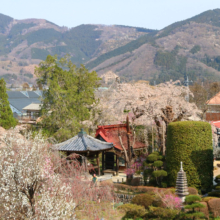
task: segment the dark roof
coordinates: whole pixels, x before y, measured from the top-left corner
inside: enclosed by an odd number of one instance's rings
[[[38,98],[42,96],[42,92],[41,90],[37,90],[35,91],[7,91],[8,97],[9,99],[20,98]]]
[[[83,128],[77,135],[70,139],[64,142],[57,144],[56,144],[52,147],[57,150],[62,151],[82,152],[85,151],[101,151],[110,149],[114,147],[113,143],[109,143],[107,142],[101,141],[86,134],[83,130]]]
[[[40,100],[35,98],[36,99],[23,99],[19,98],[17,99],[9,99],[9,103],[15,108],[21,112],[25,112],[27,111],[23,110],[23,108],[31,104],[32,103],[40,104],[41,102]]]

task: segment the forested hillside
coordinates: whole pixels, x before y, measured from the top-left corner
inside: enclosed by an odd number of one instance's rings
[[[7,83],[12,83],[16,79],[21,81],[34,82],[35,78],[34,73],[34,67],[49,54],[53,55],[57,54],[58,58],[62,57],[69,53],[71,61],[77,65],[84,64],[91,70],[96,70],[100,75],[110,70],[114,72],[126,81],[135,80],[148,80],[153,84],[157,84],[171,79],[184,81],[187,75],[191,81],[206,80],[212,81],[220,79],[220,9],[216,9],[207,11],[201,14],[183,21],[180,21],[170,25],[161,30],[154,30],[137,27],[133,27],[120,25],[82,25],[69,29],[66,27],[60,27],[50,22],[43,19],[34,19],[16,20],[8,16],[0,14],[0,77],[4,77]]]
[[[115,72],[115,73],[128,80],[138,80],[142,79],[151,81],[151,83],[160,83],[171,79],[175,80],[179,79],[183,81],[186,76],[189,76],[190,80],[216,80],[220,79],[220,61],[219,57],[220,49],[220,41],[219,37],[220,29],[220,9],[211,10],[186,20],[174,23],[159,31],[153,31],[148,34],[141,37],[123,46],[102,55],[88,63],[86,67],[96,70],[100,75],[110,69]]]
[[[136,39],[153,31],[153,30],[143,28],[115,25],[110,26],[100,25],[82,25],[69,29],[66,27],[60,27],[50,22],[43,19],[34,19],[16,20],[6,15],[0,14],[0,68],[0,77],[2,76],[8,83],[12,83],[13,78],[9,76],[18,75],[17,80],[24,81],[34,81],[34,75],[33,77],[34,70],[33,65],[37,65],[40,61],[45,59],[48,54],[54,55],[57,54],[58,58],[62,57],[67,54],[69,54],[72,62],[78,65],[85,63],[92,59],[94,59],[100,55],[122,46]],[[26,74],[32,74],[32,77],[27,78]],[[19,62],[23,62],[24,65],[18,65]]]

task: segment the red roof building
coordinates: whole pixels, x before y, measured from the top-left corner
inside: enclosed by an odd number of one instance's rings
[[[206,103],[208,107],[208,109],[206,113],[206,120],[209,121],[215,121],[220,120],[220,92],[216,94],[216,95],[206,102]]]
[[[103,173],[112,173],[118,175],[118,171],[123,171],[126,165],[125,160],[124,162],[125,156],[125,154],[123,149],[122,144],[127,151],[129,145],[129,151],[126,152],[130,155],[133,155],[133,152],[137,150],[143,149],[146,145],[140,142],[136,141],[135,141],[132,133],[130,129],[128,118],[127,119],[127,123],[125,124],[120,124],[108,125],[98,126],[95,137],[100,140],[105,141],[111,143],[113,143],[114,147],[114,149],[110,151],[104,152],[102,155],[102,161],[104,161]],[[121,137],[121,142],[119,137],[119,136]]]
[[[213,122],[209,122],[215,126],[215,127],[220,129],[220,121],[211,121]]]
[[[128,147],[128,143],[127,132],[129,132],[129,128],[128,128],[127,124],[116,124],[114,125],[108,125],[98,126],[95,137],[99,139],[102,139],[107,142],[115,144],[114,145],[114,147],[116,150],[123,151],[123,149],[120,142],[119,135],[121,136],[123,144],[126,150]],[[131,136],[131,144],[134,150],[144,148],[145,146],[143,143],[135,141],[134,143],[134,138],[132,134],[130,134]]]

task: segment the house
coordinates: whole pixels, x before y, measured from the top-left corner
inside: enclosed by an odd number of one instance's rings
[[[216,94],[216,95],[206,102],[207,106],[206,119],[208,121],[216,121],[220,120],[220,92]]]
[[[42,91],[38,90],[35,91],[7,91],[8,96],[8,100],[12,111],[15,118],[19,118],[18,119],[28,115],[27,114],[28,110],[30,110],[31,109],[26,109],[26,107],[32,104],[36,104],[39,106],[41,103],[42,95]],[[35,107],[32,105],[31,108]],[[36,105],[35,106],[36,108]]]
[[[113,72],[111,71],[110,71],[106,72],[107,73],[101,75],[100,77],[104,83],[104,84],[109,85],[107,84],[111,84],[117,81],[118,82],[120,82],[120,77]]]
[[[42,104],[36,103],[31,103],[31,104],[23,108],[24,111],[26,111],[26,117],[30,118],[30,120],[36,120],[39,116]]]
[[[128,147],[130,144],[131,148],[131,150],[130,148],[132,154],[136,151],[143,150],[146,146],[142,143],[134,140],[134,137],[130,130],[129,122],[128,119],[126,124],[122,124],[106,125],[98,126],[95,136],[97,139],[111,143],[115,144],[114,145],[113,149],[111,151],[107,151],[103,153],[102,158],[104,167],[103,168],[105,173],[109,172],[114,174],[116,172],[117,176],[119,171],[124,171],[124,170],[126,166],[125,159],[125,155],[124,151],[123,147],[128,151]],[[130,141],[128,138],[128,133],[130,137]],[[121,138],[121,140],[120,141],[119,134]]]

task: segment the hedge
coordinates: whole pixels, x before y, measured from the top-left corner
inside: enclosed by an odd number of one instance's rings
[[[114,183],[113,186],[115,191],[119,191],[122,190],[122,191],[126,190],[131,192],[142,193],[154,194],[154,191],[159,189],[166,192],[171,192],[169,193],[175,194],[175,188],[161,188],[150,186],[132,186],[118,183]],[[197,189],[193,187],[188,187],[188,190],[189,194],[193,195],[197,195],[198,193]]]
[[[168,125],[167,135],[166,152],[166,161],[168,177],[168,186],[175,186],[176,182],[177,174],[180,169],[180,162],[183,161],[183,168],[187,176],[188,186],[196,187],[196,188],[205,192],[211,190],[213,182],[213,156],[212,137],[212,133],[210,124],[206,122],[188,121],[181,122],[173,122]]]
[[[153,204],[154,198],[152,195],[148,194],[139,194],[135,196],[132,200],[132,204],[141,205],[139,206],[144,206],[146,210],[147,208]]]

